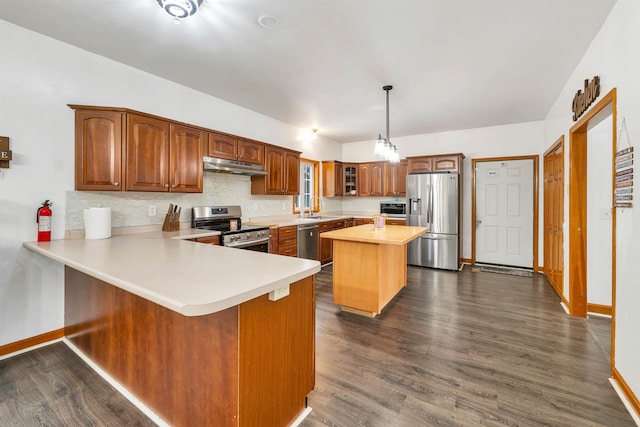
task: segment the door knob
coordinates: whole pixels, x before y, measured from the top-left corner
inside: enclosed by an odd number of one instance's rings
[[[477,224],[481,224],[482,222],[482,220],[481,219],[477,219]]]

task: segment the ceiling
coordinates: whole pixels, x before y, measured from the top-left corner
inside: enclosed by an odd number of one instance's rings
[[[298,127],[318,127],[321,135],[343,142],[374,140],[379,132],[385,135],[385,93],[381,86],[388,84],[395,86],[390,92],[390,137],[543,120],[617,0],[204,0],[201,12],[177,25],[153,0],[5,0],[0,11],[1,19],[209,94]],[[262,28],[257,19],[265,14],[277,18],[276,28]]]

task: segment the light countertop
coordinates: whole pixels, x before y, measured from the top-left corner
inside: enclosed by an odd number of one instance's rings
[[[429,231],[428,227],[401,226],[387,225],[383,228],[374,228],[372,224],[364,225],[320,233],[321,238],[359,242],[396,245],[404,245],[423,234]]]
[[[25,242],[24,247],[167,308],[187,316],[205,315],[232,307],[307,277],[320,271],[320,263],[315,261],[192,242],[183,239],[216,235],[218,232],[185,229],[175,232],[147,232],[116,236],[107,239],[95,240],[76,239],[54,240],[50,242]]]
[[[287,215],[266,216],[249,218],[250,224],[256,224],[270,226],[280,227],[300,225],[353,218],[362,219],[372,219],[374,214],[375,213],[363,212],[322,212],[320,213],[314,213],[315,217],[306,217],[302,218],[298,215],[291,214]],[[390,216],[389,219],[406,219],[406,216]]]

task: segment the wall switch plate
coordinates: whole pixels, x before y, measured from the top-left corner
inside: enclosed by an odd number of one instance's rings
[[[148,215],[151,216],[156,216],[157,212],[157,210],[156,205],[149,205],[148,208]]]
[[[255,202],[253,204],[253,210],[256,211],[258,210],[258,204],[259,203]]]
[[[290,291],[290,285],[285,285],[287,286],[282,287],[270,292],[269,295],[269,300],[272,301],[276,301],[280,299],[289,295]]]

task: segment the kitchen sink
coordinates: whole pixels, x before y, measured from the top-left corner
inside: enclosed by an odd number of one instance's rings
[[[336,219],[339,217],[333,216],[312,216],[314,217],[309,217],[309,219]]]

